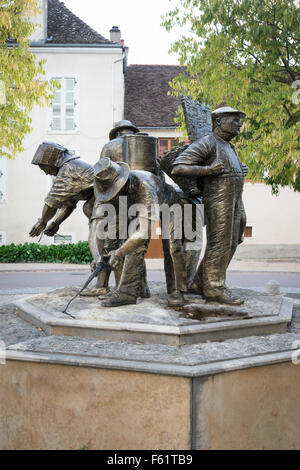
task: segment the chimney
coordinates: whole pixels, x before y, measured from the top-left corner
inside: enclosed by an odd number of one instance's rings
[[[47,28],[48,6],[48,0],[38,0],[37,4],[40,11],[39,11],[36,17],[32,18],[33,23],[36,25],[36,29],[31,36],[30,39],[31,42],[45,42],[47,38]]]
[[[120,44],[121,40],[121,33],[118,27],[119,26],[113,26],[111,30],[110,31],[110,40],[113,42]]]

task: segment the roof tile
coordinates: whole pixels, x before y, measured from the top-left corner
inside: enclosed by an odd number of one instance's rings
[[[110,41],[95,31],[83,21],[70,11],[64,4],[58,0],[48,0],[48,22],[47,26],[48,30],[47,34],[49,38],[53,38],[49,43],[60,44],[115,44],[111,41]]]
[[[127,69],[125,76],[125,119],[132,121],[137,127],[176,127],[174,120],[178,106],[180,105],[180,98],[176,98],[167,94],[171,89],[169,82],[175,77],[181,73],[185,72],[186,68],[182,66],[166,65],[130,65]]]

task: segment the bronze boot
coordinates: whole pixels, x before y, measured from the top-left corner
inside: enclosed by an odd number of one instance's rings
[[[108,298],[102,301],[102,305],[105,307],[116,307],[124,305],[132,304],[136,304],[137,298],[134,296],[127,293],[126,293],[115,291]]]
[[[175,290],[169,294],[168,295],[168,306],[171,307],[182,307],[184,304],[184,297],[182,293],[178,290]]]
[[[214,297],[205,297],[206,301],[209,302],[215,302],[234,306],[238,306],[244,304],[244,300],[240,298],[232,296],[231,292],[226,290],[219,295],[220,296]]]

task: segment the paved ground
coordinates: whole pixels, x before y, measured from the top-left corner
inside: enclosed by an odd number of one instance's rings
[[[29,294],[44,292],[63,286],[81,286],[89,273],[89,266],[54,264],[8,264],[0,263],[0,330],[6,330],[14,336],[18,335],[18,341],[43,335],[43,332],[15,316],[16,307],[12,304],[15,300],[25,297]],[[266,282],[271,279],[277,280],[280,284],[282,293],[295,299],[293,319],[290,331],[300,333],[300,263],[296,260],[288,260],[275,262],[265,261],[250,261],[234,261],[228,272],[228,284],[231,286],[250,287],[264,292]],[[164,281],[164,276],[161,260],[147,260],[149,280],[159,280]]]
[[[82,285],[86,279],[90,268],[86,265],[37,263],[19,264],[12,264],[0,263],[0,295],[14,295],[43,292],[54,288],[76,286]],[[300,260],[265,260],[257,261],[251,260],[235,261],[231,263],[227,276],[227,282],[229,286],[255,288],[259,290],[264,290],[266,283],[270,280],[275,280],[279,282],[281,287],[281,292],[288,294],[296,298],[300,298]],[[149,281],[164,281],[163,260],[147,260],[148,274]]]
[[[18,289],[40,287],[50,287],[77,286],[83,283],[86,279],[89,273],[89,269],[81,270],[75,269],[71,271],[30,271],[0,272],[0,290],[7,289]],[[229,286],[252,287],[263,287],[270,280],[277,280],[282,287],[291,288],[295,288],[300,287],[300,273],[273,272],[255,271],[245,271],[241,272],[235,271],[229,271],[227,275],[227,282]],[[148,279],[151,281],[164,281],[165,277],[163,270],[148,270]]]
[[[229,267],[229,271],[254,271],[287,272],[300,273],[300,259],[271,259],[266,260],[233,260]],[[55,263],[0,263],[0,272],[29,271],[86,271],[89,267],[86,265]],[[147,259],[146,262],[148,270],[163,270],[163,259]]]

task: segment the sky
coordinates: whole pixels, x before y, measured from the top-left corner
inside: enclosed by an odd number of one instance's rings
[[[129,47],[129,64],[169,64],[174,65],[178,64],[178,59],[176,54],[167,54],[171,43],[179,37],[180,30],[168,32],[160,26],[161,20],[160,16],[173,8],[178,0],[64,0],[65,5],[75,14],[103,36],[109,39],[109,31],[112,26],[118,26],[121,31],[121,37],[125,40],[125,44]]]

